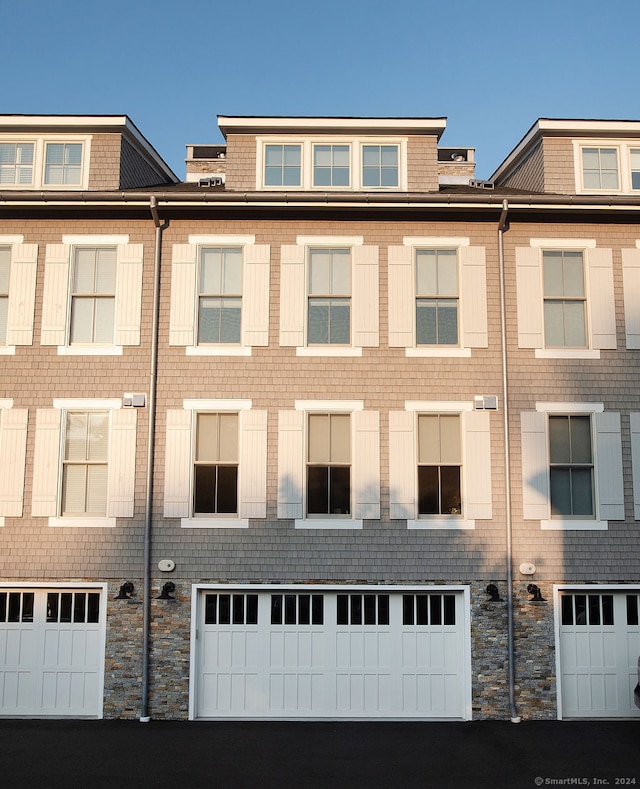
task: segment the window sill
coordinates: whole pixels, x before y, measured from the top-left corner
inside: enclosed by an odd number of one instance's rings
[[[181,518],[180,522],[181,528],[194,528],[199,529],[214,528],[218,529],[223,528],[248,528],[249,524],[249,520],[240,518]]]
[[[16,350],[16,346],[11,346],[3,345],[1,346],[0,347],[0,355],[15,355]]]
[[[440,357],[445,358],[471,358],[471,348],[457,348],[459,347],[441,348],[430,347],[428,348],[417,347],[415,348],[406,348],[405,353],[406,357],[411,357],[434,358]]]
[[[608,530],[608,521],[602,521],[593,519],[585,520],[575,520],[551,519],[549,520],[541,520],[540,523],[541,530],[587,530],[591,531],[602,530]]]
[[[186,356],[242,356],[246,357],[252,355],[252,346],[245,347],[235,346],[186,346]]]
[[[328,345],[320,347],[315,346],[311,347],[296,347],[296,355],[300,357],[362,357],[362,347],[337,347],[333,348]]]
[[[89,345],[87,346],[58,346],[57,353],[62,356],[80,356],[84,355],[97,356],[120,356],[124,353],[122,346],[109,346]]]
[[[334,529],[361,530],[363,527],[363,520],[346,519],[338,518],[320,518],[316,519],[312,518],[295,519],[295,529]]]
[[[553,349],[535,349],[535,358],[548,359],[600,359],[600,350],[587,349],[555,348]]]
[[[443,516],[442,517],[435,516],[414,520],[407,520],[407,529],[412,530],[432,530],[436,529],[455,530],[470,530],[475,529],[475,520],[468,520],[460,518]]]
[[[81,516],[77,517],[51,517],[47,520],[50,527],[99,528],[116,526],[116,518],[104,517],[86,517]]]

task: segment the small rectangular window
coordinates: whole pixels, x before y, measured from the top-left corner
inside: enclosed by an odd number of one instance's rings
[[[337,599],[337,625],[389,625],[389,594],[338,594]]]
[[[106,515],[107,495],[109,424],[109,414],[104,412],[91,412],[77,413],[66,413],[62,489],[62,516],[86,515],[101,516]]]
[[[301,185],[301,145],[266,144],[264,151],[265,162],[264,167],[264,180],[265,186],[291,186],[296,187]]]
[[[83,147],[82,143],[47,143],[45,157],[45,171],[44,184],[49,185],[80,185],[82,178],[82,161]]]
[[[349,249],[312,249],[309,254],[309,283],[307,340],[309,345],[326,344],[348,345],[351,341],[351,254]]]
[[[363,145],[362,150],[362,184],[363,188],[372,187],[397,187],[399,183],[399,158],[397,145]]]
[[[204,610],[205,624],[232,625],[255,625],[258,621],[258,594],[205,594]]]
[[[313,145],[313,187],[350,187],[350,145]]]
[[[416,345],[444,345],[453,346],[458,345],[459,327],[459,310],[457,254],[455,250],[417,250],[416,255]]]
[[[617,148],[584,147],[582,151],[583,183],[585,189],[593,189],[615,191],[619,189],[618,161]]]
[[[626,595],[627,623],[628,626],[637,626],[639,623],[639,594]]]
[[[11,254],[11,248],[0,247],[0,345],[6,344],[7,332],[8,307]]]
[[[242,250],[237,248],[225,249],[201,249],[198,313],[198,344],[239,344],[241,339],[242,271]]]
[[[322,625],[324,617],[324,596],[320,594],[301,594],[292,593],[288,594],[271,594],[271,625]]]
[[[561,597],[561,610],[562,624],[572,626],[597,626],[601,625],[610,626],[614,625],[613,595],[607,594],[566,594]]]
[[[568,347],[583,348],[587,345],[586,322],[586,295],[583,252],[543,251],[544,298],[544,318],[545,346],[550,347]]]
[[[193,514],[237,514],[238,460],[238,413],[202,413],[196,415],[196,436],[193,491]]]
[[[426,626],[455,625],[455,595],[439,594],[405,594],[403,598],[403,626]]]
[[[349,414],[311,414],[308,418],[307,500],[307,513],[311,515],[350,515],[351,448],[350,419]]]
[[[69,340],[70,344],[113,344],[114,340],[116,265],[116,249],[77,248],[75,252],[72,276],[70,334]]]
[[[594,472],[591,431],[591,417],[587,415],[564,416],[551,414],[548,419],[549,439],[551,512],[554,518],[569,517],[593,517],[595,513],[593,476]]]
[[[33,623],[34,611],[34,594],[31,592],[0,592],[0,622],[18,623],[22,622]]]
[[[34,143],[0,143],[0,185],[13,185],[32,186],[33,180]]]
[[[461,493],[461,449],[460,416],[456,414],[427,414],[418,416],[418,515],[460,515],[462,510]]]

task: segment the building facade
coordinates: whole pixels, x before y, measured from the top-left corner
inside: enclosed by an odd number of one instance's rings
[[[6,117],[0,117],[0,527],[0,715],[46,717],[439,719],[633,717],[640,641],[640,406],[636,368],[640,351],[640,123],[539,119],[487,182],[474,179],[474,149],[439,147],[446,119],[219,117],[226,145],[188,145],[187,180],[181,183],[127,117]]]

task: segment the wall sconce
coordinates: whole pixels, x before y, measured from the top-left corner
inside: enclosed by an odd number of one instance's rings
[[[489,584],[486,588],[486,593],[490,595],[488,602],[502,602],[499,593],[498,587],[494,584]]]
[[[120,586],[119,592],[115,599],[130,599],[134,591],[134,585],[131,581],[127,581]]]
[[[530,602],[544,602],[546,598],[543,598],[540,590],[538,586],[534,584],[529,584],[527,587],[527,592],[533,596],[530,598]]]
[[[166,600],[175,600],[172,594],[175,590],[175,585],[172,581],[168,581],[163,584],[160,595],[155,599]]]

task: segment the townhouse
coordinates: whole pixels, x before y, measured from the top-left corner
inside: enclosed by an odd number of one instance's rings
[[[633,717],[639,646],[640,409],[636,370],[640,348],[640,123],[539,119],[486,183],[474,178],[474,149],[441,147],[445,118],[219,117],[225,145],[188,145],[186,181],[179,180],[127,117],[1,116],[0,121],[0,652],[0,711],[6,716],[185,718],[433,719]]]

